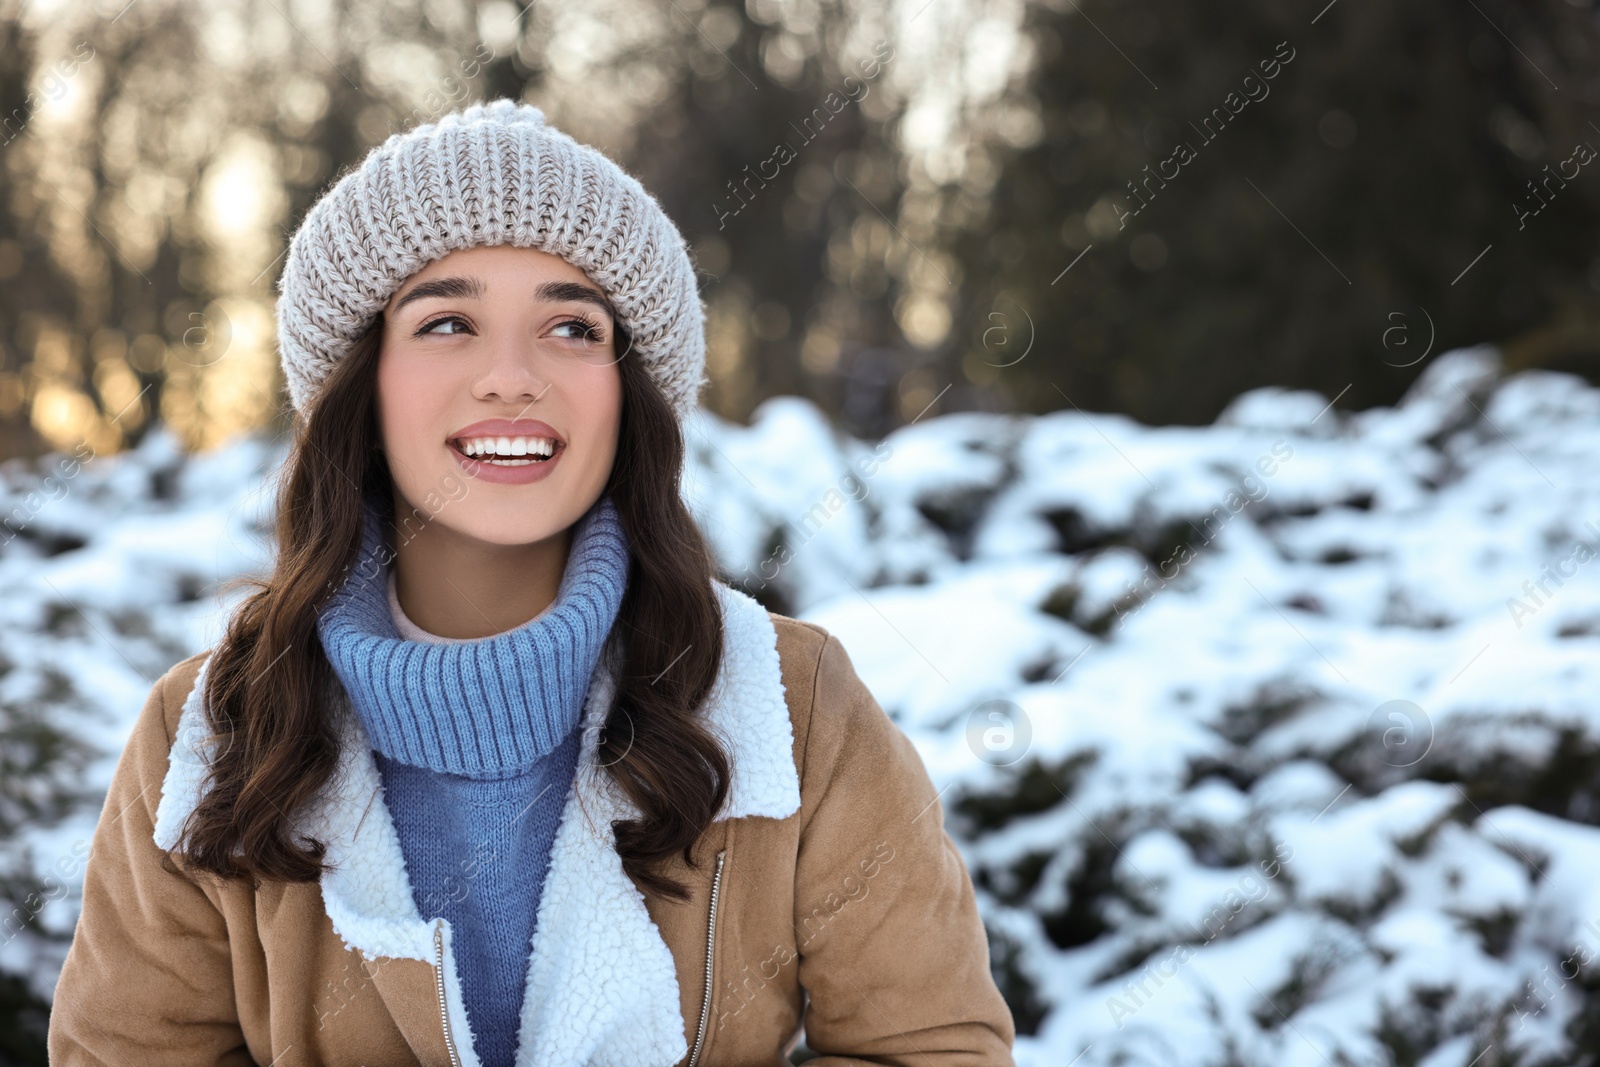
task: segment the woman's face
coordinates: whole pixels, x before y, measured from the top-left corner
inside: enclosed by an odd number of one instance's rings
[[[407,279],[387,303],[377,371],[378,411],[382,442],[397,493],[397,520],[414,512],[463,535],[494,544],[515,545],[541,541],[570,527],[600,496],[613,466],[620,423],[621,383],[613,341],[614,322],[606,296],[582,271],[552,253],[503,245],[460,249],[432,262]]]

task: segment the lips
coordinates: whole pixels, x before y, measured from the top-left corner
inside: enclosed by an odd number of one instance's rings
[[[452,438],[450,449],[460,469],[467,475],[477,481],[508,486],[528,485],[550,477],[565,454],[566,447],[559,437],[552,436],[547,438],[554,446],[549,457],[528,455],[493,458],[487,455],[473,456],[463,451]],[[483,442],[488,435],[474,437],[470,435],[465,440]],[[478,430],[468,427],[472,434],[479,434]]]
[[[454,432],[447,439],[447,443],[453,444],[462,438],[479,437],[513,437],[522,436],[551,438],[560,445],[565,443],[564,438],[550,425],[539,420],[520,420],[492,419],[473,423]]]

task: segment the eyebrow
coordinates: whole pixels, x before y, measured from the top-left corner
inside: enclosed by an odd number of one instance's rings
[[[451,276],[426,281],[417,285],[400,298],[392,313],[396,315],[412,301],[428,298],[482,299],[487,290],[481,279],[468,276]],[[590,303],[602,309],[615,321],[618,317],[610,301],[600,290],[584,284],[570,281],[551,281],[542,283],[533,291],[536,299],[551,301],[578,301]]]

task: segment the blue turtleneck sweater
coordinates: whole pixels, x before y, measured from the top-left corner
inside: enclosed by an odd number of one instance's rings
[[[415,902],[425,920],[443,915],[453,926],[456,962],[475,1048],[484,1067],[510,1067],[514,1063],[532,937],[553,841],[576,769],[581,734],[577,727],[591,674],[619,609],[628,574],[628,546],[611,500],[604,496],[578,521],[557,599],[543,613],[515,628],[484,639],[448,639],[422,632],[400,611],[391,568],[366,562],[387,558],[389,508],[368,498],[362,553],[319,619],[319,637],[373,746],[386,802],[397,829]]]

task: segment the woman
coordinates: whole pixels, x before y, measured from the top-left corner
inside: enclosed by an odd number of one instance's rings
[[[154,687],[117,769],[87,864],[82,915],[55,994],[48,1046],[53,1064],[603,1065],[782,1065],[802,1035],[821,1063],[1010,1065],[1014,1024],[992,980],[972,887],[920,758],[854,673],[842,646],[818,626],[773,614],[715,578],[711,557],[680,497],[684,419],[703,381],[703,315],[685,242],[647,191],[603,155],[545,124],[539,109],[499,99],[390,138],[316,204],[292,240],[278,306],[280,351],[300,423],[280,491],[276,569],[236,611],[219,645],[175,665]]]

